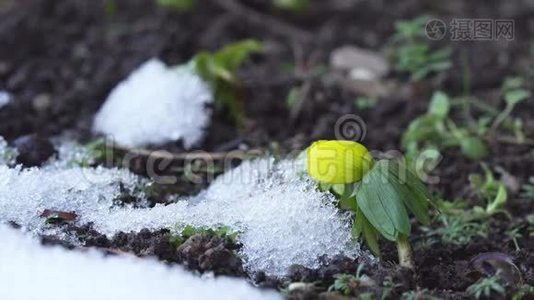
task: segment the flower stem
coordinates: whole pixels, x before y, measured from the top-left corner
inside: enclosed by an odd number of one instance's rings
[[[414,269],[414,265],[412,255],[412,249],[409,241],[407,236],[400,234],[397,240],[397,246],[399,262],[400,266],[405,267],[410,269]]]

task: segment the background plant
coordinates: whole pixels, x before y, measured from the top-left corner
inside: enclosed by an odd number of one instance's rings
[[[262,44],[254,40],[247,40],[227,45],[220,50],[214,53],[204,51],[199,53],[193,58],[192,63],[200,76],[210,83],[215,95],[215,108],[220,111],[226,111],[237,125],[241,125],[245,114],[243,103],[239,100],[239,92],[240,82],[236,73],[241,65],[251,54],[260,52],[262,48]]]
[[[371,287],[375,285],[375,282],[368,276],[363,273],[364,264],[360,264],[358,267],[355,275],[349,274],[341,274],[335,275],[336,279],[333,284],[329,287],[328,291],[336,291],[346,296],[352,295],[357,288],[362,287]]]
[[[403,134],[402,143],[409,158],[415,158],[424,149],[433,149],[440,151],[450,148],[459,148],[463,155],[473,160],[480,160],[487,156],[489,152],[486,140],[493,140],[509,142],[520,144],[527,142],[523,129],[523,123],[521,119],[512,117],[511,113],[517,105],[530,97],[530,92],[523,87],[524,83],[522,79],[516,77],[512,77],[505,80],[501,89],[501,95],[505,105],[501,111],[497,108],[480,101],[473,97],[465,96],[451,99],[448,95],[440,91],[435,92],[431,99],[427,113],[414,119]],[[459,123],[454,122],[451,113],[456,106],[460,106],[464,114]],[[513,138],[498,136],[499,129],[510,132],[514,135]],[[478,118],[472,117],[475,112]]]
[[[454,122],[449,116],[451,108],[451,100],[448,95],[440,91],[436,91],[432,96],[427,113],[413,120],[407,128],[403,135],[402,142],[408,156],[415,159],[422,149],[432,149],[441,150],[453,147],[459,148],[465,156],[475,160],[485,157],[488,153],[488,149],[480,135],[472,130],[458,126]]]
[[[442,72],[449,69],[452,65],[450,56],[452,52],[450,48],[446,48],[432,49],[427,38],[424,33],[426,23],[429,18],[426,16],[422,16],[408,21],[399,21],[395,23],[395,33],[392,38],[388,49],[389,55],[394,62],[394,66],[397,71],[409,73],[412,81],[419,81],[434,73]]]
[[[500,282],[500,277],[497,275],[486,278],[483,278],[467,288],[466,291],[467,293],[476,299],[481,299],[482,297],[486,298],[490,298],[493,294],[497,293],[503,295],[505,294],[505,289]]]
[[[236,242],[239,233],[232,230],[227,226],[220,226],[215,228],[201,227],[197,227],[190,225],[186,225],[179,234],[171,236],[170,239],[171,244],[178,246],[184,243],[186,240],[195,235],[200,235],[210,237],[216,237],[228,239],[234,242]]]

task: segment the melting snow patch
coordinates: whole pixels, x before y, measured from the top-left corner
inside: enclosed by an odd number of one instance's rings
[[[130,300],[143,299],[176,299],[185,300],[208,299],[241,299],[245,300],[282,299],[276,293],[257,290],[242,280],[220,277],[216,279],[199,278],[178,267],[171,268],[152,260],[129,257],[105,257],[95,251],[85,253],[70,251],[55,247],[43,247],[36,241],[4,226],[0,226],[0,280],[1,284],[0,299],[14,299],[23,300],[52,298],[57,300],[78,299],[126,299]]]
[[[175,199],[175,203],[165,206],[161,205],[151,208],[116,207],[113,200],[125,189],[131,191],[144,184],[138,177],[125,170],[101,168],[70,167],[60,162],[53,163],[40,169],[24,169],[0,166],[0,221],[13,221],[37,233],[56,233],[57,227],[47,225],[39,215],[44,209],[76,212],[81,224],[92,222],[95,229],[110,236],[119,231],[130,232],[147,228],[151,229],[168,228],[178,231],[182,225],[207,226],[212,227],[224,225],[240,232],[239,239],[243,246],[241,251],[247,270],[251,273],[262,271],[274,276],[285,276],[291,264],[300,264],[311,268],[320,267],[320,256],[332,257],[339,254],[354,257],[363,255],[357,243],[351,241],[351,223],[349,213],[342,213],[333,205],[334,200],[330,194],[317,191],[314,182],[305,175],[297,173],[302,168],[292,161],[275,162],[272,158],[249,161],[217,178],[208,189],[194,197]]]
[[[189,148],[200,142],[203,137],[204,129],[208,124],[210,119],[210,112],[206,105],[212,102],[213,98],[210,88],[189,66],[183,66],[176,68],[170,68],[158,59],[151,59],[142,65],[112,91],[105,103],[96,116],[93,128],[95,132],[102,133],[122,146],[131,147],[143,146],[149,144],[160,144],[181,139],[185,147]]]
[[[275,164],[272,159],[263,159],[244,163],[239,167],[221,176],[204,192],[195,198],[181,200],[172,205],[162,206],[144,210],[128,209],[116,210],[106,217],[94,220],[97,230],[110,234],[117,231],[139,230],[145,228],[176,227],[177,223],[207,226],[227,225],[241,233],[239,239],[243,245],[242,252],[247,270],[252,273],[263,271],[269,275],[284,276],[291,264],[299,264],[312,268],[320,267],[319,258],[324,255],[331,257],[341,254],[351,257],[363,255],[358,244],[351,241],[351,231],[350,218],[347,213],[340,213],[333,204],[334,200],[331,195],[317,191],[313,182],[305,176],[298,176],[291,160]]]
[[[0,90],[0,109],[5,106],[11,101],[11,97],[9,93]]]

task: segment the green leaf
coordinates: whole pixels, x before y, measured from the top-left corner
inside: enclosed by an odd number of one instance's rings
[[[487,207],[486,211],[490,214],[496,212],[504,206],[507,201],[508,195],[507,196],[507,191],[504,185],[505,184],[500,184],[498,188],[497,194],[494,199]]]
[[[480,138],[471,136],[460,140],[460,145],[462,153],[467,157],[474,160],[480,160],[488,155],[488,150],[485,144]]]
[[[357,207],[357,202],[355,197],[342,197],[339,201],[339,205],[341,209],[347,210],[356,211]]]
[[[226,109],[234,121],[240,126],[244,117],[244,107],[238,100],[238,94],[239,82],[237,78],[236,73],[240,65],[253,53],[260,52],[262,48],[261,43],[254,40],[247,40],[227,45],[216,53],[200,52],[192,59],[191,64],[202,78],[210,83],[215,95],[215,108],[219,111]]]
[[[180,11],[189,11],[193,9],[197,3],[197,1],[195,0],[157,0],[157,6],[173,9]]]
[[[354,239],[358,239],[362,236],[364,223],[364,218],[365,218],[361,212],[361,210],[357,209],[356,212],[354,219],[353,225],[351,230],[351,234]]]
[[[380,250],[378,242],[379,234],[369,222],[364,215],[360,209],[356,210],[355,218],[352,230],[352,236],[356,239],[363,238],[363,239],[368,247],[375,255],[380,256]]]
[[[419,142],[431,140],[440,136],[436,129],[441,120],[437,115],[424,115],[417,118],[411,122],[404,134],[402,140],[403,144],[405,147],[409,144],[415,142]]]
[[[344,184],[332,184],[331,187],[332,191],[336,194],[340,196],[344,195],[346,187],[346,185]]]
[[[363,232],[366,244],[371,251],[372,252],[377,256],[380,257],[381,255],[380,248],[378,242],[378,234],[379,234],[369,222],[365,219],[364,221]]]
[[[308,8],[310,4],[310,0],[274,0],[273,2],[274,6],[280,9],[287,10],[295,12],[300,12],[304,11]]]
[[[324,192],[325,191],[329,191],[332,187],[333,184],[330,183],[318,182],[318,186],[319,190]]]
[[[399,233],[409,235],[411,227],[409,218],[402,199],[399,195],[397,190],[392,182],[388,172],[384,173],[383,170],[387,170],[388,166],[388,160],[383,160],[376,163],[372,169],[366,175],[356,195],[358,206],[369,221],[374,227],[378,231],[386,238],[390,240],[395,241]]]
[[[512,90],[507,92],[504,94],[504,98],[507,104],[510,105],[516,105],[521,102],[529,98],[530,96],[530,92],[526,90],[522,89],[515,89],[517,90]]]
[[[429,109],[429,113],[433,115],[435,115],[443,119],[447,117],[448,114],[450,109],[450,105],[449,98],[444,92],[438,91],[433,94],[430,105]]]
[[[416,218],[420,222],[425,225],[430,223],[430,218],[428,212],[429,203],[433,203],[430,195],[426,187],[417,176],[417,175],[410,170],[407,165],[395,160],[390,160],[388,170],[391,183],[397,191],[399,196],[410,211]]]

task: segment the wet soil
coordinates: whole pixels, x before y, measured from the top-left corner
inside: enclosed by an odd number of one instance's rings
[[[201,49],[215,50],[226,43],[246,38],[257,38],[266,45],[264,54],[254,56],[240,71],[246,115],[244,126],[238,129],[223,111],[216,114],[205,141],[198,149],[217,152],[245,148],[273,149],[275,141],[282,154],[303,148],[312,140],[334,138],[335,122],[344,114],[356,114],[365,119],[367,130],[366,146],[380,151],[401,150],[400,139],[403,131],[411,120],[425,111],[429,97],[434,90],[441,89],[452,95],[460,95],[464,88],[462,60],[467,61],[471,75],[470,93],[490,103],[497,101],[495,96],[505,76],[532,72],[530,37],[534,36],[534,6],[528,1],[487,1],[483,4],[456,0],[437,3],[429,0],[389,1],[357,1],[347,8],[328,2],[318,4],[309,11],[300,15],[277,10],[260,0],[240,1],[249,9],[275,18],[301,33],[275,29],[268,23],[244,21],[240,14],[217,1],[204,1],[192,12],[178,12],[158,8],[153,1],[143,0],[88,1],[74,0],[20,0],[0,2],[0,90],[6,90],[13,95],[13,102],[0,110],[0,135],[12,142],[30,133],[45,137],[69,132],[82,141],[93,140],[90,130],[92,118],[112,88],[142,62],[156,55],[171,65],[184,63]],[[515,40],[508,42],[457,42],[448,44],[454,51],[454,67],[440,76],[416,84],[409,81],[404,74],[391,73],[388,78],[397,82],[397,87],[374,106],[365,110],[357,109],[354,103],[357,93],[318,77],[309,78],[286,69],[289,63],[305,72],[327,64],[330,51],[349,43],[379,52],[393,33],[395,20],[411,18],[425,13],[444,18],[502,18],[515,20]],[[380,284],[388,277],[400,285],[392,290],[392,298],[398,298],[403,292],[427,290],[427,294],[450,299],[466,298],[465,289],[483,275],[476,273],[470,263],[472,257],[485,252],[500,252],[510,255],[521,272],[524,282],[534,285],[534,240],[528,237],[525,216],[533,213],[532,200],[522,199],[517,191],[511,191],[507,207],[525,237],[519,240],[519,251],[506,233],[512,221],[498,218],[492,221],[487,238],[476,238],[466,246],[454,246],[438,241],[427,248],[415,248],[416,274],[395,267],[396,251],[393,245],[383,243],[385,264],[366,267],[366,273]],[[200,236],[191,237],[182,247],[170,244],[168,231],[121,233],[109,239],[87,226],[66,225],[86,247],[95,247],[120,255],[155,256],[168,263],[179,263],[195,271],[246,277],[238,252],[239,246],[227,240]],[[440,180],[430,187],[447,199],[463,198],[473,205],[477,201],[469,192],[467,174],[481,171],[480,164],[467,160],[456,150],[447,150],[435,174]],[[486,162],[492,167],[501,167],[508,171],[520,186],[533,174],[534,156],[532,146],[508,144],[490,141],[490,155]],[[305,294],[289,294],[296,299],[316,299],[333,282],[335,273],[354,273],[357,262],[340,258],[326,262],[320,270],[309,270],[300,266],[292,267],[287,277],[293,281],[320,282],[318,290]],[[287,108],[286,97],[290,88],[304,83],[311,85],[303,106],[296,115]],[[534,136],[534,103],[521,104],[515,113],[525,119],[525,134]],[[163,193],[176,192],[187,194],[200,189],[198,185],[180,183],[169,187],[162,187]],[[283,281],[257,274],[251,280],[260,286],[281,288]],[[74,248],[78,247],[52,237],[43,237],[43,242]],[[369,291],[381,296],[383,287],[355,288],[354,295]],[[161,147],[176,154],[183,151],[179,142]],[[414,242],[421,239],[422,233],[415,225]]]

